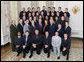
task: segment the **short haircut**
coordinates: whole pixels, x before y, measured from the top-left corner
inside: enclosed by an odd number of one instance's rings
[[[28,29],[27,31],[26,29],[25,33],[28,32],[29,33]]]
[[[34,31],[38,30],[39,31],[36,27],[36,29]]]
[[[68,8],[64,8],[67,9],[68,11]]]
[[[57,7],[60,8],[61,10],[61,7]]]
[[[64,22],[69,24],[69,22],[67,21]]]
[[[53,7],[54,9],[56,8],[54,7]]]

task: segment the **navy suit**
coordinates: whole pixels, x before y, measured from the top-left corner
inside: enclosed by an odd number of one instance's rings
[[[36,48],[35,49],[32,45],[30,51],[30,55],[29,57],[30,59],[33,55],[33,51],[36,50],[36,53],[39,54],[40,54],[42,46],[42,37],[41,39],[42,36],[41,35],[35,36],[37,35],[33,35],[31,41],[32,39],[32,44],[36,44]]]
[[[56,30],[59,32],[59,36],[62,38],[63,38],[64,30],[62,27],[60,30]]]
[[[26,13],[26,11],[21,11],[19,17],[21,20],[23,17],[23,13]]]
[[[46,10],[41,10],[44,12],[44,16],[46,16],[47,12]]]
[[[31,45],[31,39],[30,34],[27,38],[27,41],[26,39],[26,35],[24,35],[23,38],[24,38],[23,45],[27,46],[25,47],[27,48],[23,49],[23,56],[26,56],[26,53],[28,53],[30,49]]]
[[[42,23],[41,22],[42,26],[41,28],[39,23],[36,23],[36,28],[38,29],[40,34],[43,34],[43,28],[44,24]]]
[[[23,39],[23,37],[18,38],[18,36],[16,36],[15,39],[15,45],[19,45],[18,49],[17,47],[16,50],[17,48],[17,52],[19,55],[22,51]]]
[[[49,26],[49,32],[51,37],[54,36],[55,28],[55,24],[53,22],[53,24]]]
[[[62,50],[65,46],[66,50],[64,51],[62,51],[63,56],[67,55],[67,58],[65,59],[69,59],[69,51],[71,44],[71,39],[69,38],[65,39],[67,40],[63,39],[62,40]]]
[[[18,22],[17,29],[19,33],[20,31],[22,37],[23,34],[23,23],[22,25],[19,23]]]
[[[44,53],[48,53],[47,56],[48,54],[47,58],[48,57],[50,56],[50,52],[51,42],[51,37],[49,36],[48,35],[47,39],[45,35],[43,38],[44,41],[43,42],[44,49]],[[47,49],[46,47],[45,49],[45,45],[48,45]]]
[[[67,33],[69,38],[70,38],[71,34],[71,27],[68,26],[66,29],[66,26],[64,32]]]

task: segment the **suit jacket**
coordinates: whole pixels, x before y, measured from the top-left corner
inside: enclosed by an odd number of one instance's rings
[[[46,39],[46,36],[43,36],[44,41],[43,42],[44,47],[46,45],[48,45],[50,48],[51,42],[51,37],[49,35]]]
[[[36,46],[40,46],[42,44],[42,40],[41,35],[35,36],[37,35],[33,35],[31,41],[32,39],[32,43],[36,44]]]
[[[45,26],[44,27],[43,29],[44,33],[49,30],[49,25]]]
[[[31,25],[30,28],[30,34],[33,35],[34,35],[34,33],[36,26],[35,27]]]
[[[71,29],[69,25],[66,29],[66,26],[64,32],[67,33],[69,38],[70,38],[71,34]]]
[[[65,27],[65,19],[64,21],[60,20],[62,21],[60,22],[62,26],[63,30]]]
[[[18,22],[17,28],[18,32],[22,33],[21,34],[22,36],[23,32],[23,26],[19,23]]]
[[[56,16],[56,11],[54,11],[54,15]]]
[[[24,42],[23,37],[18,38],[18,36],[16,36],[15,39],[15,45],[19,45],[22,46],[23,44],[23,40]]]
[[[66,12],[68,17],[70,17],[70,13],[68,12]]]
[[[63,11],[61,11],[59,12],[60,16],[63,16],[64,15]]]
[[[55,30],[56,32],[58,28],[58,24],[60,23],[60,20],[56,20],[58,21],[55,21]]]
[[[36,27],[39,31],[40,34],[43,34],[43,28],[44,24],[42,22],[42,27],[41,29],[39,23],[36,23]]]
[[[30,31],[30,25],[29,24],[27,25],[25,24],[23,28],[24,34],[26,31]]]
[[[61,37],[58,36],[56,39],[56,36],[53,36],[52,39],[52,46],[56,45],[56,47],[60,47],[61,45]]]
[[[21,20],[23,17],[23,13],[26,13],[26,11],[21,11],[19,16]]]
[[[63,39],[62,40],[62,47],[66,47],[68,51],[70,49],[71,43],[71,39],[68,38],[67,40]]]
[[[49,30],[50,36],[54,36],[55,28],[55,24],[53,22],[53,24],[49,26]]]
[[[59,32],[59,36],[63,38],[64,30],[62,27],[60,30],[57,29],[58,33]]]
[[[43,11],[45,16],[46,16],[47,12],[46,10],[41,10]]]
[[[31,39],[30,34],[27,38],[27,42],[26,39],[26,35],[24,35],[23,38],[24,38],[23,45],[28,46],[32,45],[31,44]]]

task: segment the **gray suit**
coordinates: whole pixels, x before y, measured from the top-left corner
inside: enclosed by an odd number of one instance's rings
[[[26,31],[30,31],[30,25],[25,24],[23,28],[24,34]]]
[[[55,55],[56,55],[56,52],[59,58],[60,55],[60,51],[61,41],[61,37],[57,36],[59,37],[53,36],[52,39],[52,43],[51,41]]]

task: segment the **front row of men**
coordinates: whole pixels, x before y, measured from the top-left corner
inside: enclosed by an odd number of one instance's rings
[[[16,38],[15,36],[15,41],[17,52],[18,53],[17,56],[19,56],[19,55],[23,50],[23,58],[25,58],[27,53],[30,51],[30,56],[29,57],[30,59],[33,55],[33,51],[37,50],[36,51],[36,52],[39,56],[39,53],[40,55],[42,48],[45,54],[46,52],[48,59],[50,56],[50,52],[51,46],[52,46],[55,56],[57,52],[57,57],[58,55],[57,59],[60,59],[60,52],[62,51],[63,56],[67,55],[66,60],[70,59],[69,58],[69,51],[71,43],[71,41],[69,37],[68,39],[68,34],[66,33],[64,33],[63,37],[64,35],[63,39],[59,36],[59,32],[57,31],[56,31],[54,36],[50,37],[48,30],[47,32],[46,30],[45,35],[41,35],[39,34],[39,30],[37,29],[35,29],[35,35],[31,36],[30,35],[29,31],[26,31],[24,36],[22,37],[21,38],[21,34],[22,33],[18,32],[18,36]]]

